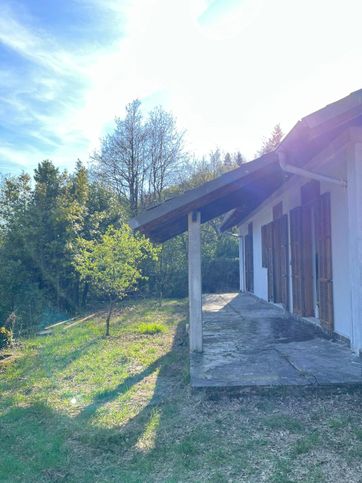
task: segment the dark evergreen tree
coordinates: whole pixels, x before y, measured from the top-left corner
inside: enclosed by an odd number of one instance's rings
[[[261,156],[276,149],[280,143],[282,139],[283,135],[283,133],[279,123],[274,126],[274,127],[271,134],[268,138],[264,138],[260,149],[256,154],[257,156]]]

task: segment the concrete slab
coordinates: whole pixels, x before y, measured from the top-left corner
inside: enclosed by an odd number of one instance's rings
[[[247,294],[214,294],[203,296],[203,353],[191,353],[190,362],[191,385],[195,388],[213,388],[271,386],[303,386],[343,384],[362,384],[362,360],[353,354],[347,346],[327,338],[318,327],[306,322],[297,321],[281,308],[267,303]]]

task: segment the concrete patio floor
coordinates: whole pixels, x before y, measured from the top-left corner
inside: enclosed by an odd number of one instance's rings
[[[343,344],[329,339],[315,326],[306,322],[296,320],[279,308],[247,294],[214,294],[204,296],[203,307],[203,353],[191,353],[190,362],[191,384],[193,388],[214,388],[268,386],[306,386],[319,385],[362,384],[362,360],[353,354],[351,350]]]

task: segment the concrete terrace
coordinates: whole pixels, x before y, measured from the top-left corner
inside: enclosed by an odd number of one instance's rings
[[[362,384],[362,360],[352,353],[348,347],[327,337],[315,326],[306,322],[297,321],[283,310],[246,294],[215,294],[204,296],[203,311],[203,353],[191,353],[190,367],[191,371],[191,385],[195,388],[214,388],[268,386],[298,386],[356,384]]]

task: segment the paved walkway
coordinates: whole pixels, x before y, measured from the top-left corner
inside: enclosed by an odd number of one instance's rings
[[[323,335],[319,329],[311,324],[296,321],[282,310],[275,306],[259,300],[247,294],[213,294],[204,297],[204,350],[202,354],[191,353],[191,386],[196,387],[223,387],[313,385],[350,384],[362,383],[362,360],[356,357],[349,348],[338,342],[334,342]]]

